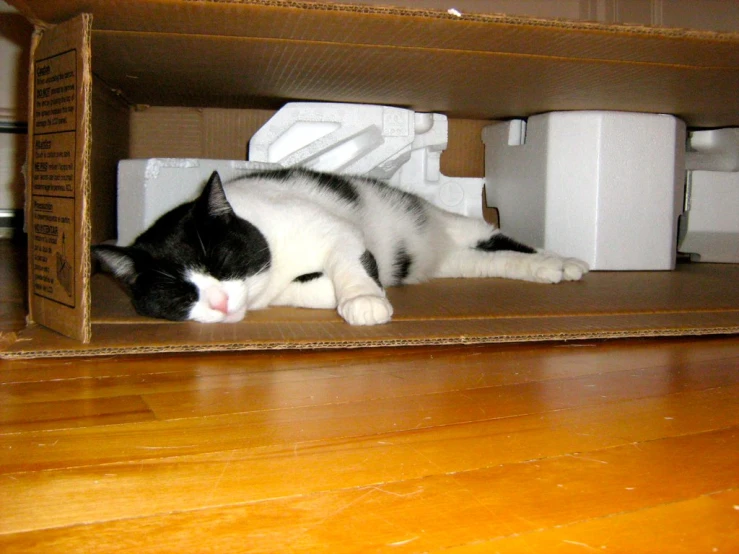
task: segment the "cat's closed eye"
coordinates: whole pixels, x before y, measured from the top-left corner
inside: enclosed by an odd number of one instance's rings
[[[141,272],[132,286],[132,301],[137,312],[143,315],[177,321],[188,319],[191,308],[198,300],[199,294],[197,289],[191,282],[187,281],[181,273],[163,270],[155,267]]]

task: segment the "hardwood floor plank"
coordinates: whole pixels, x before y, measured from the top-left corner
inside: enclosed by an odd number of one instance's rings
[[[553,554],[581,554],[585,552],[606,552],[610,554],[644,554],[656,552],[668,552],[672,554],[719,553],[739,553],[739,490],[731,490],[701,496],[693,499],[664,504],[651,508],[584,521],[570,525],[521,534],[517,536],[443,550],[448,554],[517,554],[523,552],[531,552]]]
[[[155,419],[155,415],[140,396],[130,395],[107,398],[96,398],[55,401],[49,400],[30,404],[24,403],[0,402],[0,427],[4,433],[15,433],[32,430],[68,429],[80,427],[101,426],[124,423],[151,421]]]
[[[7,405],[24,402],[37,403],[47,401],[103,399],[124,396],[146,395],[147,400],[163,419],[199,415],[211,415],[360,401],[374,399],[438,393],[545,381],[549,384],[556,383],[558,377],[570,378],[604,373],[598,364],[575,364],[568,360],[561,365],[549,363],[546,371],[513,371],[509,364],[483,367],[460,367],[450,370],[448,366],[427,368],[421,363],[401,372],[391,369],[368,371],[366,367],[338,372],[327,370],[229,373],[206,376],[169,374],[121,377],[95,377],[36,383],[9,383],[0,388],[0,404]],[[686,381],[703,372],[706,362],[679,362],[671,365],[651,366],[643,374],[653,378],[661,373],[676,373],[676,380]],[[721,358],[711,363],[711,378],[725,378],[717,372],[739,364],[739,358]],[[620,370],[623,374],[631,370],[627,366]],[[587,387],[596,387],[597,383],[587,383]],[[614,367],[608,370],[614,373],[619,371]],[[710,382],[700,386],[711,386]]]
[[[119,552],[185,552],[193,547],[216,552],[369,552],[392,546],[399,551],[428,551],[523,533],[681,501],[739,487],[739,427],[707,433],[643,442],[638,449],[630,445],[586,453],[398,482],[212,509],[33,532],[0,535],[0,548],[14,552],[74,552],[84,546],[92,551]]]
[[[739,383],[739,374],[734,363],[711,363],[711,370],[696,368],[674,373],[662,367],[551,381],[408,397],[375,399],[362,401],[190,418],[185,413],[176,419],[99,427],[36,431],[8,435],[2,440],[9,447],[0,451],[0,473],[76,466],[155,457],[154,448],[168,449],[172,455],[292,443],[302,441],[373,435],[546,412],[635,398],[657,396],[683,391],[700,390]],[[35,446],[39,433],[56,447],[40,451]]]
[[[0,552],[266,552],[387,552],[596,552],[651,553],[739,552],[739,336],[536,344],[231,353],[0,361]],[[25,265],[22,245],[0,240],[0,337],[25,325]]]
[[[169,456],[167,449],[152,451],[161,457],[133,462],[43,472],[33,471],[0,476],[0,497],[6,498],[15,508],[0,517],[0,533],[69,525],[82,521],[100,521],[152,515],[374,485],[448,474],[628,445],[639,455],[642,442],[705,432],[739,425],[739,385],[730,387],[554,412],[542,417],[537,415],[389,434],[376,437],[302,443],[281,447],[254,448],[184,456]]]
[[[634,370],[628,369],[593,375],[593,366],[569,367],[565,377],[560,379],[539,375],[533,377],[527,372],[511,371],[510,367],[498,372],[475,369],[445,367],[440,372],[418,370],[401,374],[363,375],[356,379],[344,376],[322,381],[312,381],[309,386],[305,383],[287,383],[275,384],[266,389],[262,386],[240,387],[236,384],[189,391],[145,394],[146,401],[160,419],[216,415],[249,411],[273,410],[379,400],[407,398],[409,402],[417,401],[415,397],[456,393],[467,395],[470,406],[475,406],[494,417],[503,417],[493,413],[496,409],[507,413],[522,413],[511,404],[518,402],[543,410],[568,407],[567,397],[578,403],[593,396],[609,400],[661,393],[664,386],[670,391],[688,390],[691,386],[706,388],[737,383],[739,376],[735,370],[739,362],[739,358],[715,361],[709,373],[705,372],[705,364],[683,364],[676,367],[660,366]],[[635,386],[634,379],[643,381]],[[492,413],[487,406],[495,406]]]
[[[313,372],[323,375],[335,375],[347,372],[367,372],[380,371],[390,373],[424,370],[449,372],[449,368],[496,368],[510,374],[518,373],[530,375],[531,379],[565,377],[573,367],[588,367],[601,372],[631,368],[636,369],[739,357],[736,346],[722,338],[705,337],[698,339],[674,338],[659,341],[640,339],[547,345],[543,344],[389,348],[381,348],[364,351],[337,350],[296,352],[292,351],[225,353],[206,355],[185,354],[164,356],[100,357],[74,359],[0,360],[0,384],[39,383],[45,381],[131,377],[138,378],[179,375],[185,381],[189,378],[205,379],[217,376],[267,373],[278,380],[283,371],[292,378],[310,378]]]

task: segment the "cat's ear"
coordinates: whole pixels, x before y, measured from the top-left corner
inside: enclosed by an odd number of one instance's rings
[[[102,263],[104,267],[117,278],[127,285],[132,285],[138,276],[138,273],[135,268],[135,262],[130,250],[124,247],[105,245],[98,245],[91,248],[94,257]]]
[[[233,210],[226,197],[220,177],[217,171],[214,171],[208,181],[197,202],[197,208],[201,214],[220,219],[227,219],[233,214]]]

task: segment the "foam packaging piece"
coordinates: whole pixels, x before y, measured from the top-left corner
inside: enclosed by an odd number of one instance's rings
[[[686,192],[686,211],[681,221],[681,228],[679,250],[684,253],[690,253],[692,261],[727,263],[739,263],[739,172],[699,171],[688,171],[688,186]]]
[[[693,170],[735,172],[739,171],[739,128],[725,128],[699,131],[693,131],[689,132],[688,149],[686,156],[686,169]]]
[[[482,217],[482,179],[449,177],[441,174],[439,166],[440,154],[446,149],[448,138],[448,122],[446,116],[440,114],[420,113],[401,108],[360,104],[297,102],[284,105],[251,139],[249,145],[249,160],[279,164],[284,167],[301,166],[317,170],[374,177],[388,181],[391,185],[419,195],[447,210],[475,217]]]
[[[286,104],[250,139],[248,159],[252,161],[275,163],[285,167],[298,165],[316,170],[350,174],[369,174],[381,178],[388,178],[408,159],[415,134],[414,129],[415,124],[413,111],[394,107],[336,103],[303,102]]]
[[[153,158],[121,160],[118,165],[118,199],[117,208],[118,232],[117,245],[128,245],[162,215],[182,203],[196,198],[213,171],[217,170],[224,182],[256,170],[280,167],[273,164],[226,160],[173,158]]]
[[[517,120],[494,123],[483,130],[486,155],[486,187],[489,206],[498,208],[502,230],[523,242],[584,260],[595,270],[674,270],[676,256],[677,224],[683,201],[685,166],[685,125],[680,119],[667,115],[598,111],[574,112],[554,112],[530,117],[527,121]]]
[[[442,114],[415,113],[415,137],[407,160],[389,179],[390,184],[408,192],[413,193],[446,210],[468,216],[482,218],[482,191],[485,180],[478,178],[449,177],[440,172],[440,158],[448,143],[448,119]]]
[[[726,128],[704,131],[690,132],[686,157],[687,179],[685,213],[681,219],[679,248],[681,252],[691,254],[692,261],[727,263],[739,263],[739,128]]]

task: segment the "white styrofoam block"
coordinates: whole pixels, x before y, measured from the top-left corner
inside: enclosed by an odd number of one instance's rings
[[[137,236],[155,222],[160,216],[179,205],[196,198],[213,171],[217,170],[224,182],[256,170],[277,168],[277,165],[254,162],[223,160],[172,158],[154,158],[121,160],[118,166],[118,202],[117,206],[118,232],[117,244],[122,245],[130,245]]]
[[[446,116],[438,114],[416,114],[416,116],[425,116],[432,124],[422,127],[416,125],[416,134],[408,160],[389,178],[389,183],[398,188],[418,195],[430,202],[446,210],[468,216],[482,218],[482,198],[483,178],[460,178],[443,175],[440,170],[440,154],[446,149],[448,138],[448,122]]]
[[[739,172],[701,171],[689,171],[686,195],[686,210],[681,223],[681,238],[679,244],[679,251],[690,254],[694,261],[728,263],[739,263]]]
[[[421,113],[399,108],[358,104],[308,103],[289,103],[276,113],[249,141],[249,160],[276,163],[286,167],[298,165],[316,170],[367,176],[387,180],[392,186],[414,193],[447,210],[475,217],[482,217],[482,179],[448,177],[440,173],[439,159],[448,142],[448,124],[446,116],[439,114]]]
[[[734,172],[739,171],[739,128],[724,128],[719,129],[696,131],[690,131],[688,138],[688,150],[686,154],[686,169],[691,170],[722,171],[729,171]]]
[[[502,230],[521,241],[566,255],[578,257],[597,270],[670,270],[675,266],[677,221],[683,201],[684,175],[685,125],[681,120],[669,115],[598,111],[554,112],[530,117],[527,121],[517,120],[496,123],[483,129],[483,141],[486,146],[486,187],[489,206],[498,208]]]
[[[273,163],[286,167],[298,165],[320,171],[354,174],[367,174],[374,170],[377,177],[389,177],[407,159],[414,136],[414,111],[384,106],[335,103],[297,102],[285,104],[249,141],[249,160]]]

